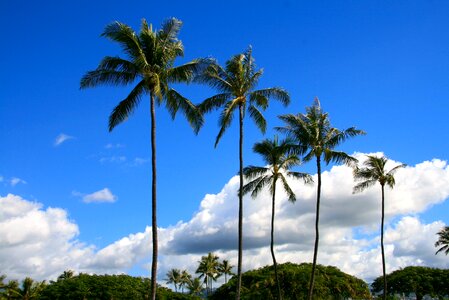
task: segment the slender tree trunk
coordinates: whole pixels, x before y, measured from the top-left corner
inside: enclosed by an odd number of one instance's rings
[[[242,239],[243,233],[243,195],[242,191],[243,187],[243,128],[244,108],[242,104],[239,104],[239,127],[240,131],[239,146],[239,164],[240,184],[238,196],[239,198],[238,226],[238,267],[237,265],[238,276],[237,285],[236,300],[240,300],[241,285],[242,279],[242,257],[243,247],[242,243],[243,237]]]
[[[151,125],[151,139],[152,161],[152,241],[153,247],[152,258],[151,281],[151,299],[156,300],[157,278],[157,268],[158,248],[157,225],[157,217],[156,210],[157,212],[156,189],[156,128],[154,96],[152,92],[150,95]]]
[[[320,205],[321,183],[321,161],[320,163],[321,158],[317,156],[317,167],[318,183],[317,190],[316,211],[315,232],[316,232],[313,261],[312,267],[312,271],[310,279],[308,295],[308,300],[312,300],[315,276],[317,257],[319,242],[319,215]]]
[[[381,222],[381,249],[382,257],[383,277],[383,300],[385,300],[386,299],[387,291],[386,270],[385,260],[384,245],[384,203],[384,185],[381,185],[382,193],[382,203]]]
[[[274,179],[273,182],[272,206],[271,227],[271,239],[270,248],[273,261],[275,276],[276,283],[278,292],[278,299],[281,300],[282,298],[280,286],[277,269],[277,264],[274,251],[274,229],[275,209],[275,204],[276,184],[276,179]]]

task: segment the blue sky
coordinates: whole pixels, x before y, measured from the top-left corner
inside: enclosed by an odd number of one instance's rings
[[[100,36],[105,26],[115,20],[127,23],[138,31],[142,17],[158,29],[165,18],[176,17],[184,22],[180,37],[185,47],[185,56],[178,63],[201,57],[214,57],[221,63],[252,45],[257,65],[265,70],[258,87],[280,86],[289,91],[292,101],[287,109],[273,101],[265,114],[268,124],[267,138],[274,134],[273,127],[280,125],[278,114],[303,112],[317,95],[335,126],[341,128],[356,126],[369,134],[347,142],[339,149],[352,153],[382,152],[392,159],[412,166],[434,159],[447,160],[448,139],[449,73],[449,3],[442,1],[278,1],[228,1],[217,3],[208,1],[136,2],[128,4],[118,1],[13,1],[0,3],[0,23],[3,41],[0,50],[1,73],[0,120],[0,138],[2,145],[0,160],[0,198],[12,193],[28,201],[42,204],[41,211],[51,207],[67,211],[67,221],[77,225],[79,233],[71,239],[99,250],[131,234],[144,231],[150,223],[149,103],[145,99],[130,119],[109,133],[107,129],[107,119],[113,107],[128,94],[130,87],[103,87],[80,91],[78,82],[84,73],[95,68],[103,56],[121,55],[119,47]],[[201,202],[207,194],[218,194],[238,171],[238,137],[236,124],[228,129],[216,150],[213,146],[218,129],[216,113],[207,116],[204,127],[196,137],[181,114],[173,122],[162,107],[157,111],[158,183],[158,221],[161,228],[173,228],[181,221],[188,222],[202,210]],[[438,221],[448,224],[446,193],[442,192],[438,199],[421,209],[391,215],[393,228],[406,214],[419,219],[423,226]],[[262,164],[261,160],[251,153],[252,144],[264,138],[247,119],[245,127],[245,164]],[[204,86],[192,85],[176,87],[196,104],[215,92]],[[84,203],[83,197],[103,190],[102,199],[110,199],[110,203]],[[144,267],[135,263],[119,270],[145,274]],[[55,140],[63,134],[68,138],[57,146]],[[304,165],[303,170],[314,173],[314,165]],[[209,250],[220,250],[204,247],[204,254]]]

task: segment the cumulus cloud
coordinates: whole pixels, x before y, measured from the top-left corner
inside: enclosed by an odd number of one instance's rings
[[[0,265],[0,269],[28,275],[40,270],[41,274],[51,274],[46,268],[55,269],[57,255],[65,258],[59,265],[71,266],[76,270],[88,270],[99,273],[112,273],[123,272],[144,263],[149,270],[151,250],[151,228],[147,227],[143,232],[133,233],[97,251],[74,240],[78,231],[76,225],[67,220],[67,214],[61,209],[43,209],[40,204],[25,201],[19,197],[8,195],[8,199],[16,204],[0,205]],[[352,170],[344,166],[335,166],[321,175],[323,180],[320,241],[318,260],[319,264],[334,265],[346,272],[370,281],[381,274],[381,264],[379,228],[380,218],[380,188],[375,186],[361,194],[352,195]],[[446,200],[449,195],[449,168],[445,161],[435,159],[399,170],[396,175],[396,187],[392,190],[388,189],[386,195],[386,219],[385,244],[388,272],[410,265],[421,265],[437,267],[449,267],[449,261],[442,255],[435,256],[436,233],[446,224],[438,220],[428,223],[422,221],[418,215],[430,207]],[[206,195],[191,219],[185,222],[181,221],[167,228],[159,228],[159,279],[161,284],[167,271],[172,268],[188,269],[193,274],[201,257],[212,250],[222,259],[228,259],[232,264],[237,265],[237,245],[238,177],[232,177],[219,193]],[[277,199],[275,241],[278,262],[311,262],[313,253],[315,205],[315,186],[306,186],[299,182],[290,181],[291,185],[298,198],[295,204],[290,203],[280,187]],[[271,201],[267,192],[254,199],[244,196],[244,270],[272,264],[269,250]],[[66,246],[53,249],[64,249],[54,255],[46,250],[35,254],[28,252],[36,242],[57,243]],[[21,219],[24,225],[15,225],[16,230],[22,230],[21,234],[10,234],[6,223]],[[45,226],[57,219],[66,226]],[[34,257],[27,265],[17,257]],[[15,256],[14,247],[22,251],[20,256]],[[355,154],[362,161],[365,154]],[[43,216],[39,220],[31,219],[37,215]],[[51,234],[57,229],[64,232]],[[35,270],[35,266],[47,266]],[[400,163],[392,161],[391,166]],[[39,234],[53,239],[42,238]],[[8,248],[1,243],[8,243]],[[11,252],[4,252],[11,248]]]
[[[55,148],[57,146],[59,146],[66,141],[71,139],[75,139],[73,138],[75,137],[62,133],[60,134],[55,138],[54,144]]]
[[[93,193],[89,194],[83,196],[83,202],[88,203],[101,203],[105,202],[112,203],[116,201],[117,200],[117,196],[113,195],[111,191],[107,188],[104,188],[104,189],[97,191]]]

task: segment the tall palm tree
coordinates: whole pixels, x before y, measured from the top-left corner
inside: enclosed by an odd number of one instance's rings
[[[259,79],[263,73],[262,69],[257,70],[252,55],[251,47],[244,53],[236,55],[227,61],[224,68],[216,64],[210,65],[201,75],[196,77],[195,81],[206,84],[219,91],[219,93],[203,101],[200,105],[200,110],[204,113],[223,107],[219,120],[220,130],[216,138],[215,148],[226,130],[230,126],[234,116],[234,112],[238,110],[239,118],[239,167],[240,181],[238,197],[239,201],[238,224],[238,259],[237,272],[238,276],[237,285],[236,299],[239,300],[240,296],[242,272],[242,257],[243,245],[242,241],[243,231],[243,196],[241,192],[243,185],[243,127],[246,110],[259,129],[264,133],[266,130],[266,121],[261,112],[268,107],[270,98],[276,99],[285,105],[289,104],[290,98],[287,92],[283,89],[277,87],[255,90]]]
[[[196,273],[200,274],[199,278],[205,277],[204,278],[204,282],[206,285],[206,292],[208,296],[211,291],[212,293],[212,283],[217,280],[219,272],[218,267],[219,269],[219,257],[215,255],[209,252],[207,256],[202,256],[201,260],[199,261],[199,265],[196,271]]]
[[[166,283],[169,284],[173,284],[175,288],[175,292],[177,292],[177,288],[178,286],[181,282],[181,271],[178,269],[172,269],[168,271],[166,275]]]
[[[249,166],[244,168],[243,173],[246,180],[251,180],[243,188],[243,195],[251,192],[251,196],[255,199],[264,187],[268,186],[272,197],[271,220],[271,236],[270,249],[274,266],[275,276],[278,292],[278,299],[282,299],[280,285],[277,270],[277,264],[274,251],[274,227],[275,211],[276,185],[279,178],[290,202],[296,202],[296,197],[293,191],[287,181],[287,177],[301,179],[306,183],[312,182],[311,176],[305,173],[296,172],[290,171],[291,168],[300,164],[300,158],[292,151],[295,147],[292,140],[288,138],[279,142],[277,135],[273,140],[267,139],[255,144],[253,148],[254,152],[260,155],[268,167]]]
[[[361,192],[378,182],[381,186],[381,227],[381,252],[382,256],[383,278],[384,287],[383,290],[383,299],[385,300],[387,291],[386,270],[385,262],[384,243],[384,206],[385,201],[384,186],[386,185],[393,189],[395,182],[394,173],[400,168],[405,167],[405,164],[398,165],[387,172],[385,166],[388,160],[386,157],[380,157],[368,155],[363,164],[364,167],[360,168],[357,166],[354,170],[354,179],[361,182],[354,186],[353,193]]]
[[[231,265],[228,260],[223,260],[221,264],[219,266],[219,272],[220,276],[223,275],[225,276],[225,285],[227,282],[227,275],[236,275],[232,272],[232,268],[235,267]]]
[[[190,81],[192,77],[206,61],[202,60],[195,60],[180,66],[173,66],[175,58],[183,55],[183,44],[177,37],[182,24],[179,20],[173,18],[164,22],[161,29],[156,32],[143,18],[140,33],[136,34],[128,25],[118,22],[107,25],[102,35],[107,38],[119,44],[125,54],[126,58],[105,56],[95,70],[86,73],[81,80],[81,89],[95,87],[102,84],[119,86],[131,84],[137,82],[127,97],[114,108],[109,118],[109,131],[113,130],[117,125],[126,120],[135,109],[144,95],[149,95],[150,105],[151,129],[152,176],[152,244],[153,248],[151,278],[152,299],[155,300],[156,292],[157,258],[158,252],[156,205],[156,132],[155,105],[164,103],[173,119],[179,109],[183,112],[196,133],[202,124],[203,120],[195,106],[175,90],[169,86],[171,83],[186,82]]]
[[[440,252],[444,251],[444,252],[447,256],[449,252],[449,226],[445,226],[444,228],[440,230],[437,234],[439,236],[438,240],[435,244],[435,247],[440,247],[441,245],[441,248],[437,250],[435,254],[437,254]]]
[[[308,293],[308,299],[312,300],[319,242],[319,223],[322,179],[321,178],[321,168],[322,160],[327,164],[332,162],[337,163],[344,163],[350,165],[356,163],[356,159],[343,152],[333,150],[340,144],[350,137],[365,134],[365,132],[352,127],[344,130],[340,130],[331,126],[328,114],[323,112],[318,98],[315,98],[313,105],[306,108],[306,114],[289,114],[278,117],[285,123],[285,127],[277,127],[278,130],[287,134],[294,139],[298,143],[300,151],[304,154],[303,161],[308,162],[315,158],[317,169],[317,193],[316,204],[315,237],[313,261]]]

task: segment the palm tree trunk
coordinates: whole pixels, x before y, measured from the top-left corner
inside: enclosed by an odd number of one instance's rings
[[[276,184],[276,179],[274,179],[273,182],[272,206],[271,229],[271,239],[270,248],[273,261],[275,276],[278,292],[278,299],[281,300],[282,298],[280,286],[277,269],[277,264],[274,251],[274,229],[275,209],[275,204]]]
[[[238,276],[237,285],[236,300],[240,300],[240,296],[242,277],[242,256],[243,248],[242,244],[243,228],[243,195],[242,191],[243,187],[243,128],[244,108],[242,104],[239,104],[239,127],[240,131],[239,146],[239,162],[240,186],[238,195],[239,197],[238,227],[238,267],[237,265]]]
[[[381,222],[381,249],[382,257],[383,277],[383,300],[387,299],[386,298],[387,289],[386,272],[385,258],[384,247],[384,185],[381,185],[382,193],[382,203]]]
[[[316,267],[318,249],[319,241],[319,213],[320,205],[321,183],[321,168],[320,157],[317,156],[317,167],[318,183],[317,190],[316,211],[315,232],[316,232],[313,261],[312,267],[312,271],[310,279],[309,289],[308,294],[308,300],[312,300],[313,294],[314,283]]]
[[[151,281],[151,299],[154,300],[156,299],[157,279],[157,265],[158,249],[157,226],[157,216],[156,211],[157,207],[156,194],[156,128],[154,94],[150,93],[151,134],[152,165],[152,241],[153,247],[152,258]]]

